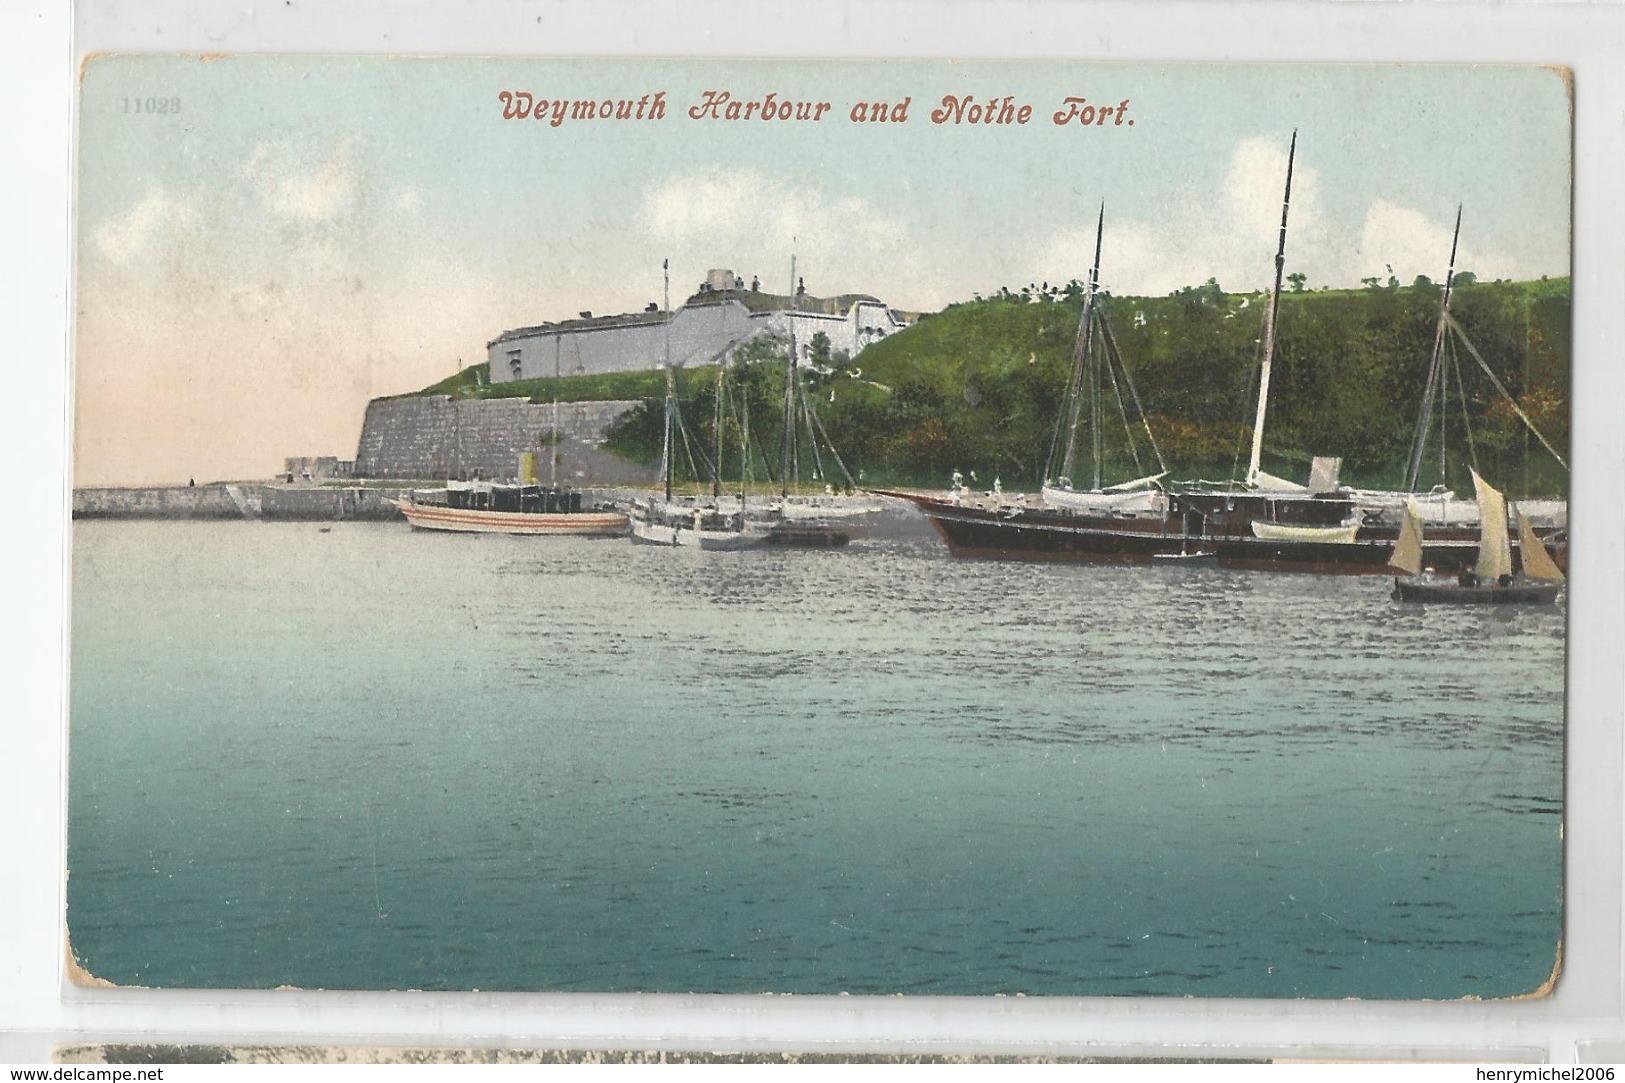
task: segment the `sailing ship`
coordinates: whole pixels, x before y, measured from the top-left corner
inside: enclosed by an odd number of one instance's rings
[[[1109,322],[1097,308],[1104,227],[1104,201],[1098,216],[1094,259],[1088,278],[1083,309],[1075,339],[1073,364],[1064,405],[1060,414],[1040,497],[1045,506],[1077,512],[1106,512],[1114,515],[1163,516],[1167,511],[1167,497],[1159,485],[1168,472],[1126,367],[1122,363]],[[1109,380],[1120,404],[1122,387],[1127,386],[1160,472],[1102,488],[1103,383]],[[1093,488],[1081,491],[1073,487],[1080,427],[1086,402],[1089,408],[1088,427],[1093,459]],[[1141,460],[1131,440],[1129,449],[1137,466]],[[1059,465],[1059,476],[1051,469]]]
[[[762,544],[783,548],[829,548],[843,546],[866,532],[866,525],[855,520],[880,510],[880,506],[863,499],[855,502],[838,499],[829,485],[822,496],[792,492],[792,481],[800,482],[799,431],[805,429],[812,453],[814,478],[820,480],[827,476],[820,441],[844,477],[848,489],[855,487],[855,482],[829,437],[801,378],[798,346],[793,319],[789,327],[780,455],[780,493],[773,501],[760,507],[750,521],[764,529]],[[792,312],[800,295],[795,259],[792,255],[790,276]]]
[[[1565,577],[1537,535],[1523,510],[1515,504],[1512,510],[1518,536],[1519,572],[1514,574],[1514,555],[1509,536],[1505,496],[1485,482],[1475,469],[1471,471],[1480,517],[1480,539],[1473,568],[1463,568],[1455,580],[1431,580],[1424,577],[1423,523],[1415,504],[1407,505],[1401,533],[1390,558],[1390,569],[1404,574],[1395,578],[1392,596],[1397,601],[1460,604],[1554,604]]]
[[[632,540],[636,543],[672,547],[695,547],[707,550],[735,550],[759,543],[761,531],[751,529],[745,517],[743,488],[738,509],[724,508],[720,498],[720,444],[717,465],[713,469],[713,501],[710,506],[677,503],[673,495],[673,472],[676,443],[674,437],[680,437],[687,446],[679,410],[670,349],[669,260],[662,265],[665,272],[665,308],[667,315],[664,366],[666,386],[660,471],[664,499],[640,498],[633,502],[630,518]],[[720,406],[725,362],[732,350],[731,344],[717,357],[718,437],[720,442]]]
[[[1508,391],[1450,311],[1462,218],[1462,206],[1458,206],[1449,260],[1425,383],[1406,467],[1405,489],[1394,491],[1350,489],[1367,522],[1394,525],[1414,510],[1424,524],[1431,527],[1476,527],[1480,519],[1477,499],[1460,499],[1445,483],[1449,453],[1446,428],[1452,373],[1464,416],[1464,431],[1471,449],[1471,433],[1465,428],[1466,388],[1455,349],[1458,343],[1469,354],[1508,407],[1563,469],[1568,469],[1565,461]],[[1526,500],[1519,503],[1524,514],[1543,529],[1560,531],[1566,527],[1566,500]],[[1418,491],[1423,482],[1423,461],[1434,432],[1434,405],[1437,409],[1438,482],[1425,495]]]
[[[1075,343],[1071,374],[1046,475],[1059,474],[1043,486],[1037,500],[992,493],[984,500],[957,486],[946,498],[896,491],[882,493],[910,499],[927,516],[956,557],[1142,563],[1200,557],[1239,567],[1296,567],[1311,570],[1382,570],[1390,544],[1374,543],[1352,548],[1354,504],[1330,485],[1307,488],[1268,475],[1258,468],[1282,266],[1295,142],[1294,134],[1276,263],[1276,283],[1266,330],[1259,406],[1247,487],[1169,486],[1164,483],[1168,471],[1098,296],[1104,225],[1103,207],[1097,223],[1096,251]],[[1126,429],[1134,431],[1121,392],[1126,388],[1159,471],[1108,487],[1101,484],[1103,409],[1108,387],[1121,408]],[[1094,487],[1079,491],[1072,483],[1085,407],[1094,462]]]

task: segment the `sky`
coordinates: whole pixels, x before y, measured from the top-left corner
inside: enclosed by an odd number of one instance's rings
[[[634,311],[662,298],[661,261],[671,260],[673,304],[689,294],[710,267],[725,267],[774,291],[788,289],[792,254],[811,294],[870,293],[899,308],[929,311],[982,292],[1087,276],[1096,214],[1105,203],[1102,285],[1118,294],[1160,294],[1214,278],[1231,291],[1269,287],[1290,140],[1298,135],[1286,268],[1316,286],[1352,286],[1368,276],[1444,277],[1457,205],[1464,207],[1458,267],[1488,278],[1533,278],[1570,272],[1571,108],[1565,80],[1551,69],[1463,65],[1153,65],[1049,63],[438,60],[434,59],[106,56],[88,61],[80,86],[76,204],[75,485],[133,484],[269,477],[289,454],[353,457],[367,399],[416,389],[485,357],[485,343],[505,329],[592,312]],[[576,101],[666,96],[662,120],[504,120],[503,91]],[[691,118],[709,90],[751,100],[830,102],[821,121]],[[1032,105],[1027,124],[933,123],[946,95]],[[1113,110],[1105,126],[1053,123],[1069,95]],[[908,100],[905,123],[853,123],[853,104]]]

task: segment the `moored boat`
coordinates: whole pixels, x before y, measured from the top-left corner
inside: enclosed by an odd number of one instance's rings
[[[603,504],[584,508],[581,494],[533,485],[480,482],[451,482],[443,489],[413,490],[406,499],[392,501],[413,528],[447,532],[540,535],[617,536],[626,534],[629,524],[628,516],[611,506]]]
[[[671,361],[668,323],[664,365],[666,387],[660,472],[664,497],[634,500],[629,518],[633,543],[671,547],[690,547],[708,550],[735,550],[759,543],[762,531],[751,529],[745,515],[743,490],[736,510],[724,508],[720,487],[720,426],[724,368],[733,347],[725,348],[717,357],[718,370],[717,379],[718,443],[717,465],[713,465],[713,491],[710,505],[675,500],[673,493],[673,462],[677,447],[674,437],[681,429],[674,370]],[[662,266],[666,273],[665,304],[669,311],[669,260]]]
[[[802,381],[795,328],[791,326],[787,351],[780,456],[780,494],[753,509],[747,521],[750,527],[762,531],[760,543],[777,548],[839,548],[868,533],[867,523],[860,521],[882,509],[881,505],[864,497],[841,497],[826,483],[823,495],[794,492],[791,487],[800,481],[799,431],[805,430],[815,482],[828,477],[823,457],[826,451],[844,478],[849,493],[856,483],[830,438]],[[792,297],[798,294],[794,255],[791,262]]]

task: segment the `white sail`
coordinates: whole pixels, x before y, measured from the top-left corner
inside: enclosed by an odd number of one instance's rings
[[[1504,575],[1510,575],[1512,570],[1505,501],[1503,495],[1483,480],[1476,472],[1471,471],[1480,510],[1480,539],[1478,559],[1475,571],[1481,581],[1494,582]]]
[[[1535,534],[1531,524],[1520,506],[1514,505],[1514,512],[1519,534],[1520,554],[1524,573],[1531,578],[1562,583],[1565,577],[1552,559],[1544,545]]]
[[[1411,576],[1420,575],[1423,561],[1421,519],[1413,502],[1407,502],[1399,538],[1389,562],[1389,566]]]

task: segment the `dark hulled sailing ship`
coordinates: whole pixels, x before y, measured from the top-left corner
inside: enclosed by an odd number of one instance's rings
[[[1412,493],[1355,491],[1338,486],[1339,459],[1316,458],[1307,484],[1297,484],[1262,471],[1261,456],[1284,262],[1296,137],[1294,132],[1289,158],[1272,289],[1264,330],[1258,396],[1246,481],[1227,485],[1167,485],[1167,470],[1099,298],[1099,270],[1104,227],[1103,208],[1097,226],[1097,244],[1076,340],[1070,379],[1045,475],[1049,479],[1037,496],[994,492],[978,496],[958,485],[947,496],[891,491],[917,505],[957,557],[1129,564],[1197,558],[1232,568],[1386,575],[1407,507],[1441,508],[1422,552],[1426,566],[1447,574],[1474,565],[1480,541],[1476,518],[1452,521],[1453,495],[1443,491],[1430,500]],[[1126,429],[1142,428],[1160,472],[1111,486],[1101,486],[1102,405],[1108,388],[1121,407],[1125,387],[1139,417],[1122,417]],[[1093,487],[1084,490],[1072,486],[1081,430],[1093,450]],[[1440,335],[1459,328],[1449,316],[1449,278],[1440,315]],[[1567,556],[1562,533],[1546,528],[1560,562]],[[1428,421],[1424,412],[1416,439],[1426,442]],[[1429,386],[1441,361],[1436,341]]]

